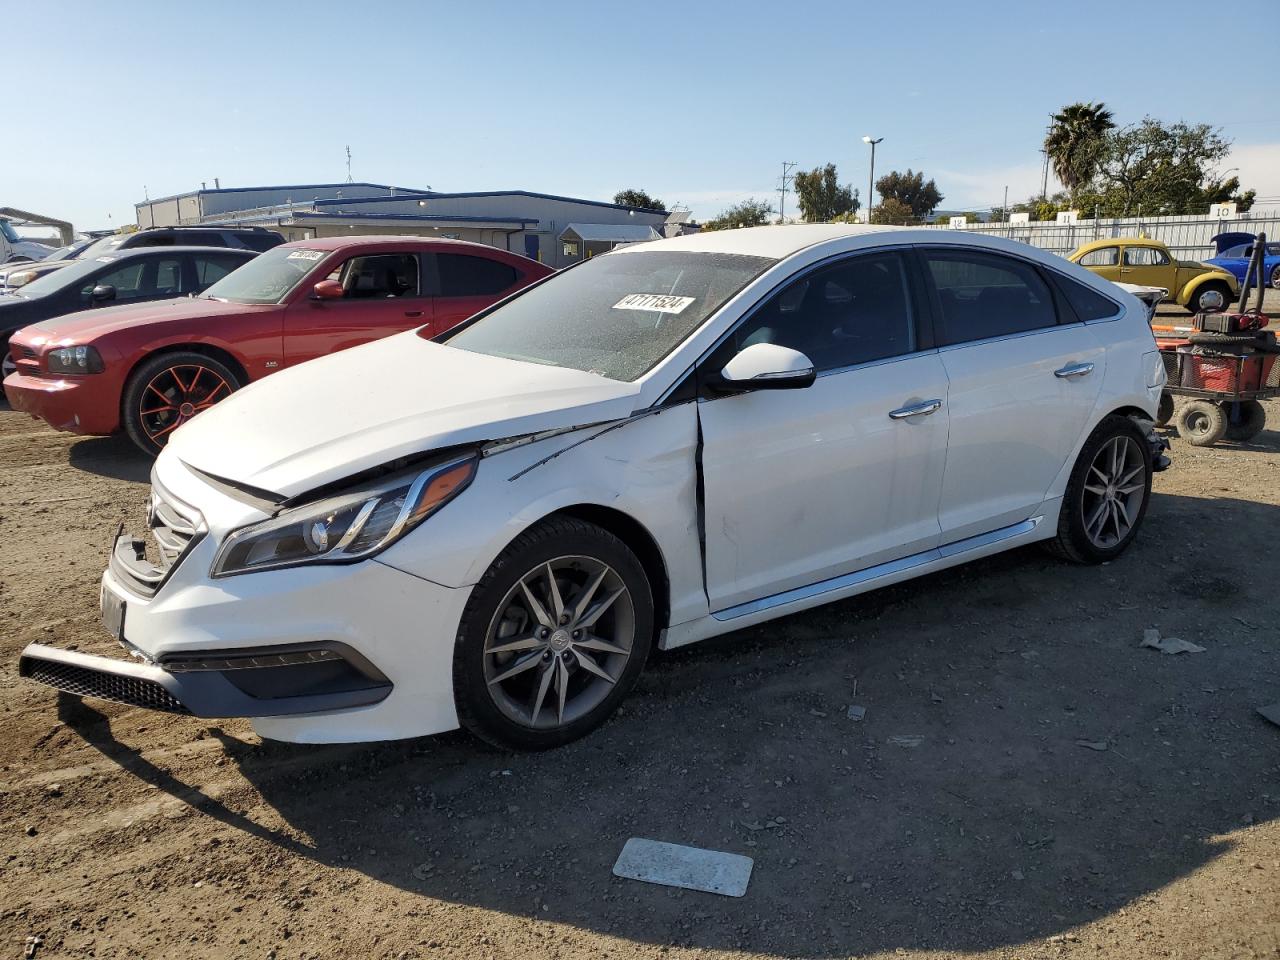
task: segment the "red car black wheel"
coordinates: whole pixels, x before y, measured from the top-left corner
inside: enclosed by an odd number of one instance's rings
[[[124,425],[131,438],[144,451],[154,455],[165,445],[173,431],[199,413],[227,397],[241,385],[236,376],[223,362],[198,354],[184,352],[155,357],[139,366],[130,379],[123,404]]]

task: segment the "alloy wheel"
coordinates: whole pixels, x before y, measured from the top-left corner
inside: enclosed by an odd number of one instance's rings
[[[1280,290],[1280,265],[1277,265],[1273,270],[1271,276],[1271,286],[1275,289]]]
[[[1201,311],[1210,312],[1222,310],[1226,302],[1224,294],[1219,290],[1215,288],[1205,290],[1198,295],[1198,304]]]
[[[1127,537],[1139,516],[1146,493],[1146,464],[1136,440],[1127,436],[1116,436],[1103,445],[1095,456],[1087,474],[1082,499],[1082,512],[1085,532],[1095,547],[1106,549],[1115,547]]]
[[[553,729],[579,719],[603,702],[623,674],[632,655],[635,635],[635,608],[629,589],[616,571],[603,561],[587,556],[565,556],[541,564],[521,576],[502,601],[485,637],[484,675],[490,697],[506,717],[528,728]]]
[[[146,384],[138,404],[139,421],[148,439],[158,447],[166,442],[168,434],[201,411],[230,395],[233,389],[226,379],[213,369],[200,364],[182,364],[164,368]]]

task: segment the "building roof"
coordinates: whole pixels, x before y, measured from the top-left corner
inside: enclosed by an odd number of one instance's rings
[[[135,207],[203,194],[249,193],[288,190],[339,189],[350,187],[358,187],[387,190],[389,195],[394,190],[397,197],[401,195],[429,195],[430,191],[413,188],[360,181],[360,182],[292,184],[218,188],[201,188],[163,197],[151,198],[136,203]],[[389,199],[389,197],[375,199]]]
[[[639,242],[660,239],[661,235],[652,226],[641,224],[617,224],[571,223],[561,232],[560,237],[573,237],[584,242]]]
[[[519,196],[558,201],[654,214],[667,214],[667,210],[633,206],[604,201],[600,201],[522,190],[499,190],[497,191],[463,192],[439,192],[427,191],[427,197],[454,198]]]

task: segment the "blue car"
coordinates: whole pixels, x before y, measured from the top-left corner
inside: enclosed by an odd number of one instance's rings
[[[1216,235],[1212,239],[1217,248],[1217,255],[1205,262],[1231,272],[1242,284],[1253,254],[1254,235],[1241,232],[1229,232]],[[1272,288],[1280,290],[1280,242],[1267,242],[1264,258],[1264,277]]]

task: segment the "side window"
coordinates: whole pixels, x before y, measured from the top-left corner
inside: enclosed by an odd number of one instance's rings
[[[1170,262],[1168,257],[1163,251],[1149,247],[1126,247],[1124,255],[1125,266],[1164,266]]]
[[[418,262],[416,256],[409,254],[387,254],[357,257],[347,260],[338,271],[337,276],[344,289],[344,299],[381,299],[418,296]]]
[[[1104,247],[1090,252],[1081,257],[1078,263],[1085,267],[1101,267],[1118,265],[1119,259],[1119,252],[1117,247]]]
[[[243,247],[259,252],[265,252],[284,242],[279,234],[267,232],[269,233],[239,234],[235,237]]]
[[[1118,304],[1084,284],[1056,273],[1054,278],[1057,285],[1079,319],[1085,321],[1104,319],[1117,316],[1121,310]]]
[[[182,262],[176,258],[171,259],[167,258],[157,261],[153,295],[177,295],[183,292],[182,275]]]
[[[203,246],[224,247],[228,246],[220,233],[208,231],[182,231],[176,238],[181,245],[188,246]]]
[[[212,284],[226,275],[246,261],[237,257],[215,254],[198,254],[192,257],[197,285],[197,291],[202,291]]]
[[[141,247],[164,246],[171,246],[175,244],[174,234],[166,232],[142,232],[134,235],[131,243],[128,237],[120,245],[119,249]]]
[[[138,298],[143,295],[142,290],[145,262],[139,259],[113,270],[110,270],[83,285],[80,291],[80,298],[83,303],[91,302],[92,291],[97,286],[113,286],[116,291],[116,301],[125,301]]]
[[[518,274],[514,267],[488,258],[472,255],[443,253],[435,255],[439,278],[439,295],[447,297],[482,296],[497,294],[514,285],[518,279]]]
[[[721,366],[737,351],[755,343],[774,343],[803,352],[820,372],[910,353],[915,349],[910,290],[903,260],[897,253],[856,256],[817,271],[797,280],[769,299],[736,330],[725,347],[716,354]]]
[[[1004,256],[969,251],[925,250],[923,254],[940,303],[938,345],[943,346],[1014,334],[1055,326],[1057,318],[1050,291],[1036,269],[1030,264]]]

